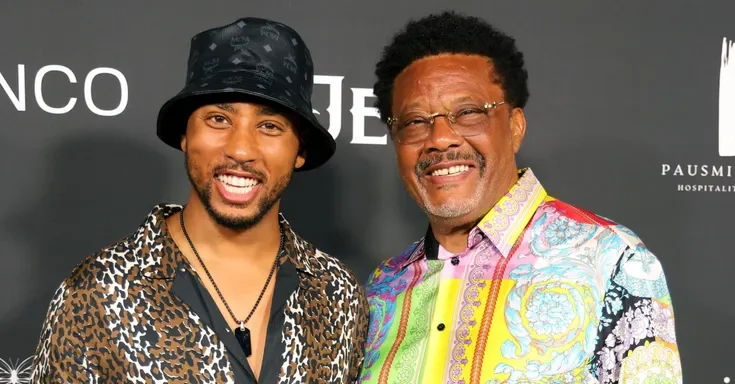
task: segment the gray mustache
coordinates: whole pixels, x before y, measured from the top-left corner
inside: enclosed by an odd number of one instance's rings
[[[477,163],[480,169],[484,169],[485,163],[485,159],[477,152],[475,151],[471,153],[465,152],[453,152],[435,155],[419,160],[415,168],[416,175],[419,176],[423,174],[428,168],[444,161],[453,161],[462,160],[473,161]]]

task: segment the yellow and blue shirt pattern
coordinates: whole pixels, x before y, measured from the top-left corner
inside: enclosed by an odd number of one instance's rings
[[[681,383],[681,365],[676,341],[673,309],[661,264],[632,231],[609,220],[550,197],[530,169],[524,169],[516,185],[507,193],[470,233],[467,250],[455,255],[449,254],[431,237],[431,231],[402,254],[382,263],[368,280],[367,293],[370,309],[370,325],[361,379],[361,383],[482,384],[519,383],[638,383],[653,379],[657,383]]]

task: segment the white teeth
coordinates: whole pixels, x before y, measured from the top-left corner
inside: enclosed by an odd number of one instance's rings
[[[465,172],[469,170],[469,166],[465,165],[459,165],[457,166],[453,166],[448,168],[444,168],[436,170],[431,173],[432,176],[440,176],[453,175]]]
[[[259,183],[256,179],[242,177],[230,175],[219,175],[218,178],[223,184],[225,188],[228,192],[237,193],[246,193],[250,191],[253,187]]]
[[[225,190],[230,193],[239,194],[246,194],[251,191],[254,187],[255,186],[241,187],[237,187],[226,184],[223,184]]]

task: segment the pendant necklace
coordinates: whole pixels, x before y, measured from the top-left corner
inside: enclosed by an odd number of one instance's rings
[[[250,330],[245,325],[254,313],[260,302],[278,265],[279,258],[284,243],[282,228],[280,231],[280,241],[279,250],[264,286],[249,315],[243,320],[238,320],[230,308],[193,244],[185,228],[182,209],[180,216],[180,223],[183,232],[191,248],[223,303],[231,316],[239,326],[234,332],[237,340],[247,357],[249,357],[252,353],[251,339]]]

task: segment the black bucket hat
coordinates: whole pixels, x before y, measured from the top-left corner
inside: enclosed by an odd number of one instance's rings
[[[309,49],[296,31],[281,23],[261,18],[241,18],[231,24],[202,32],[194,36],[191,41],[185,86],[179,93],[165,103],[160,110],[157,121],[157,135],[166,144],[180,150],[181,138],[184,133],[188,118],[195,109],[212,101],[242,97],[259,99],[277,104],[295,113],[302,118],[301,140],[306,154],[305,164],[297,171],[304,171],[316,168],[330,159],[336,150],[335,139],[319,122],[313,112],[311,101],[314,82],[314,69]]]

